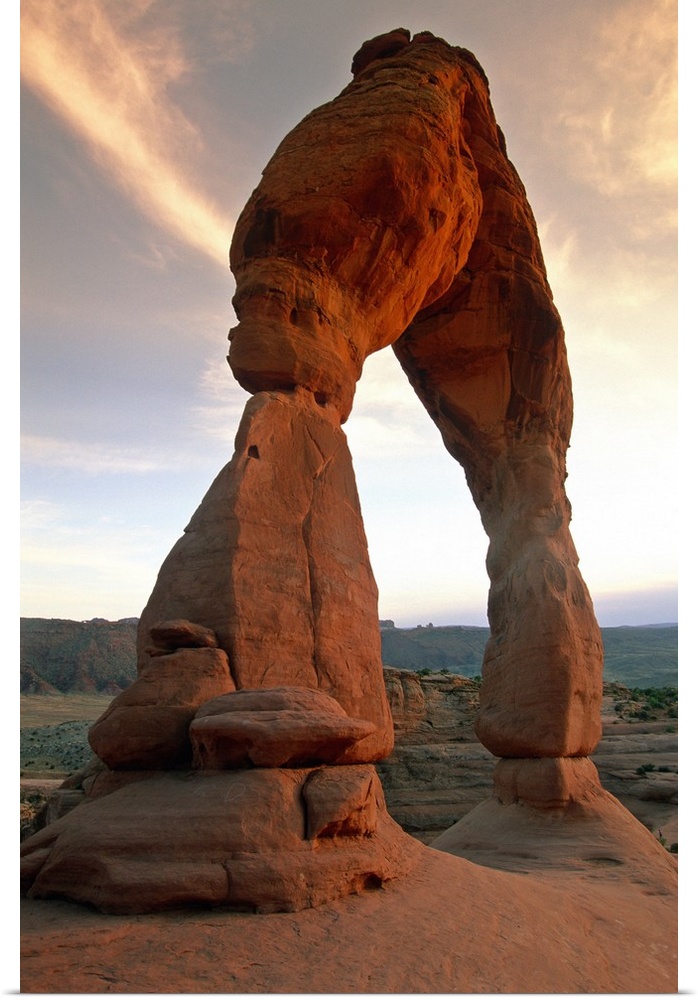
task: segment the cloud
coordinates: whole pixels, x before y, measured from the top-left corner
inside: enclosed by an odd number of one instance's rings
[[[55,468],[93,475],[116,474],[144,474],[166,470],[178,466],[181,462],[181,458],[168,452],[166,462],[160,457],[139,449],[106,447],[102,444],[87,444],[81,441],[68,441],[32,435],[22,435],[21,448],[24,462],[28,464]]]
[[[573,175],[605,196],[627,195],[651,188],[662,194],[675,190],[678,170],[677,136],[678,104],[676,5],[674,0],[631,0],[609,11],[598,27],[595,44],[588,46],[587,53],[576,53],[577,71],[564,77],[573,80],[561,96],[562,109],[556,122],[563,134],[568,154],[568,168]],[[657,225],[676,224],[676,214],[666,207]]]
[[[169,96],[174,85],[191,70],[175,22],[163,16],[147,18],[155,6],[150,0],[23,0],[22,9],[22,73],[25,83],[86,142],[94,158],[151,219],[181,240],[215,260],[218,265],[225,260],[232,224],[191,180],[195,161],[202,147],[198,132]]]
[[[229,366],[219,350],[215,358],[209,358],[198,380],[198,391],[203,401],[192,407],[192,416],[195,429],[204,435],[230,444],[231,449],[244,408],[250,396],[234,379]]]

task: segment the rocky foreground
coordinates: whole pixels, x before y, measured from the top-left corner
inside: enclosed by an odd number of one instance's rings
[[[146,915],[108,915],[62,900],[21,900],[22,992],[55,993],[139,993],[536,992],[662,993],[676,990],[676,857],[668,848],[677,849],[677,722],[665,712],[631,700],[627,689],[607,686],[603,708],[604,736],[594,757],[603,783],[631,812],[602,793],[593,815],[532,817],[527,807],[503,807],[490,797],[495,760],[476,739],[473,728],[479,693],[477,681],[448,674],[423,675],[388,668],[384,675],[397,735],[394,753],[378,765],[391,815],[425,845],[413,872],[378,889],[297,913],[257,914],[191,908]],[[22,761],[72,770],[89,759],[85,721],[24,729]],[[37,827],[37,813],[61,780],[23,779],[25,833]],[[82,792],[66,789],[50,800],[49,820],[80,802]]]
[[[676,991],[676,860],[608,794],[599,791],[585,807],[549,813],[487,799],[429,847],[420,845],[417,863],[410,873],[377,889],[294,913],[255,914],[190,908],[146,915],[106,915],[64,900],[22,900],[22,992],[45,993],[667,993]]]
[[[617,687],[604,697],[604,737],[594,758],[604,783],[649,829],[645,830],[609,798],[600,797],[596,814],[567,822],[555,816],[532,818],[526,807],[500,807],[490,797],[494,759],[476,740],[472,727],[478,700],[478,683],[462,677],[386,669],[386,685],[396,726],[397,746],[390,758],[378,765],[392,815],[422,841],[430,841],[413,872],[378,889],[297,913],[255,914],[190,908],[149,915],[107,915],[61,900],[21,900],[23,993],[283,993],[672,992],[676,990],[676,857],[661,845],[676,843],[677,727],[674,719],[626,721],[631,711],[641,715],[646,709],[623,700]],[[58,764],[83,761],[87,723],[69,722],[25,731],[25,748]],[[61,780],[25,779],[26,799],[41,804]],[[62,791],[63,808],[75,804],[81,793]]]

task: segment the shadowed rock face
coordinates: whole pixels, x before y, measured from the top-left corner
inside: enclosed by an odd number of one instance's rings
[[[389,754],[393,744],[393,731],[383,680],[376,583],[372,574],[350,454],[336,409],[318,405],[310,392],[301,387],[293,391],[259,392],[249,401],[238,432],[234,457],[219,475],[165,562],[139,624],[140,670],[149,670],[150,631],[161,618],[189,618],[213,629],[227,654],[236,687],[250,689],[290,685],[317,689],[336,699],[349,716],[375,724],[371,734],[341,755],[337,763],[370,762]]]

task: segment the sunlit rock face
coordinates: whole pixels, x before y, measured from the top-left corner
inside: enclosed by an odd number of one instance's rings
[[[237,285],[234,303],[240,323],[231,333],[230,363],[238,381],[251,392],[302,385],[339,409],[346,420],[365,357],[396,340],[419,310],[446,291],[465,260],[479,220],[482,200],[476,167],[465,140],[463,111],[472,89],[466,61],[442,41],[407,44],[408,33],[393,32],[389,49],[399,49],[391,58],[355,59],[356,78],[336,99],[312,112],[281,143],[241,216],[232,241],[230,258]]]
[[[389,818],[374,764],[393,747],[393,728],[383,680],[377,597],[350,456],[343,429],[366,356],[391,344],[451,454],[461,463],[489,537],[491,639],[485,656],[478,735],[490,752],[507,759],[494,788],[500,804],[560,808],[590,795],[596,772],[582,760],[599,740],[603,667],[600,636],[569,532],[570,509],[563,486],[573,404],[562,329],[548,285],[532,213],[490,106],[487,80],[473,55],[431,35],[397,29],[364,44],[353,61],[354,79],[335,100],[309,114],[280,145],[240,218],[230,247],[239,325],[230,333],[230,366],[241,385],[252,393],[237,433],[234,452],[163,565],[139,626],[139,678],[94,726],[89,738],[104,767],[82,781],[87,802],[23,844],[24,887],[35,896],[58,895],[129,913],[192,902],[266,910],[303,908],[401,876],[420,861],[420,848]]]

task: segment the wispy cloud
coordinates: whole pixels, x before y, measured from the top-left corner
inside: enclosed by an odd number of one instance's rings
[[[599,25],[596,44],[587,55],[577,53],[577,70],[560,101],[563,108],[556,124],[562,128],[569,155],[569,165],[576,175],[605,195],[630,194],[649,187],[665,191],[675,188],[678,169],[677,136],[677,96],[678,92],[676,6],[674,0],[629,0],[624,5],[613,8]],[[665,216],[658,222],[676,221]]]
[[[199,189],[193,177],[192,163],[200,147],[199,133],[170,97],[172,86],[190,70],[175,22],[146,17],[154,4],[149,0],[25,0],[22,4],[22,76],[28,86],[86,142],[96,160],[151,219],[181,240],[220,263],[225,260],[232,224]]]
[[[69,441],[23,434],[21,441],[21,448],[23,459],[28,464],[57,468],[93,475],[116,474],[145,474],[165,470],[177,463],[178,459],[171,454],[167,455],[167,461],[142,449],[120,448],[98,444],[89,444],[79,441]]]
[[[250,395],[235,382],[228,363],[218,350],[216,358],[209,358],[198,382],[199,395],[202,401],[192,407],[192,416],[195,429],[206,436],[228,443],[232,447],[242,413]]]

